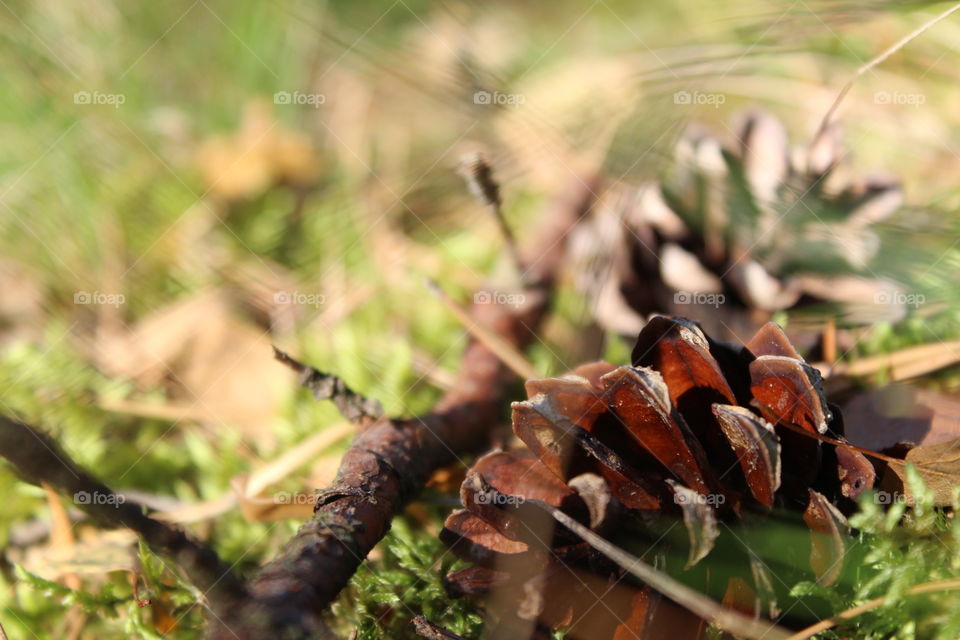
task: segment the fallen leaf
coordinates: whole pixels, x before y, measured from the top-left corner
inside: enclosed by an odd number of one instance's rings
[[[319,163],[306,137],[289,130],[278,123],[265,102],[257,101],[247,105],[239,130],[231,135],[217,136],[203,143],[197,154],[197,161],[208,192],[229,200],[241,200],[255,197],[273,185],[287,183],[297,185],[308,185],[315,177]]]
[[[851,443],[871,450],[882,451],[903,442],[919,445],[933,445],[960,438],[960,398],[900,384],[895,384],[866,392],[853,397],[843,408],[846,426],[845,435]]]
[[[908,451],[903,461],[887,460],[888,465],[906,488],[906,464],[913,464],[927,486],[933,493],[935,503],[939,506],[951,505],[954,488],[960,485],[960,438],[937,444],[914,447]]]

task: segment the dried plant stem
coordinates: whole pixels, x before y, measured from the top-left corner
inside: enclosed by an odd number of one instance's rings
[[[835,362],[837,357],[837,330],[834,316],[829,316],[823,329],[822,336],[822,352],[824,360],[829,364]]]
[[[871,375],[883,371],[889,371],[893,380],[901,380],[925,374],[960,362],[960,341],[951,341],[906,348],[896,352],[863,358],[849,362],[841,362],[834,364],[826,363],[832,376],[843,375],[855,377]]]
[[[824,116],[818,131],[818,137],[826,131],[836,110],[859,78],[886,60],[891,56],[935,25],[960,9],[959,2],[923,24],[902,38],[878,55],[861,66],[845,84]]]
[[[494,217],[497,222],[500,233],[504,240],[508,254],[517,274],[522,280],[524,276],[523,264],[515,237],[509,225],[506,220],[501,203],[491,207]]]
[[[469,311],[450,298],[437,283],[431,280],[427,280],[427,287],[459,321],[475,340],[482,343],[516,374],[527,379],[542,377],[521,352],[493,331],[477,322]]]
[[[478,200],[490,208],[497,223],[500,233],[504,240],[508,254],[517,274],[522,280],[524,276],[523,261],[514,235],[506,220],[503,210],[499,184],[494,177],[492,167],[483,153],[471,153],[462,158],[459,171],[466,181],[470,190]]]
[[[788,640],[806,640],[841,623],[859,616],[882,605],[886,597],[878,597],[844,611],[830,618],[821,621],[789,636]],[[906,590],[903,595],[915,595],[934,592],[960,589],[960,579],[946,579],[945,580],[933,581],[916,585]]]

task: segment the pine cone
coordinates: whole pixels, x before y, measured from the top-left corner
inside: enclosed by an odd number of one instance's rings
[[[835,579],[842,563],[843,509],[874,483],[874,467],[855,450],[821,443],[814,434],[843,437],[839,411],[824,400],[819,374],[802,360],[776,324],[765,325],[744,348],[710,340],[689,320],[654,315],[640,334],[629,367],[600,362],[579,367],[569,376],[527,381],[528,401],[513,403],[513,431],[527,449],[493,452],[476,461],[460,489],[464,508],[448,516],[442,537],[458,556],[476,564],[447,576],[449,590],[457,594],[491,594],[507,637],[530,637],[530,630],[517,631],[522,620],[542,628],[568,627],[569,637],[586,639],[656,637],[667,628],[676,637],[700,637],[705,625],[643,585],[634,584],[572,533],[552,526],[552,518],[536,504],[547,503],[610,538],[647,539],[659,553],[657,537],[682,518],[686,528],[684,568],[696,567],[717,545],[720,522],[731,526],[775,511],[796,510],[815,533],[808,560],[823,583]],[[772,604],[762,567],[745,555],[745,560],[720,587],[725,602],[754,614]],[[744,552],[723,547],[722,554]]]
[[[725,148],[719,139],[698,131],[679,140],[668,174],[658,183],[647,184],[619,199],[616,205],[599,208],[591,224],[580,228],[574,243],[581,288],[591,296],[598,322],[606,328],[628,334],[639,332],[646,314],[667,311],[694,318],[715,335],[749,335],[778,311],[828,307],[851,324],[901,318],[906,308],[896,303],[900,289],[893,281],[876,277],[874,259],[881,243],[870,227],[889,218],[904,202],[900,186],[889,177],[845,178],[838,128],[831,126],[805,147],[791,153],[784,126],[770,114],[756,113],[746,118],[737,135],[738,145]]]

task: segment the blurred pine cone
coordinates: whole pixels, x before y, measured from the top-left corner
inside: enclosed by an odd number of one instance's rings
[[[580,286],[591,297],[597,320],[603,327],[626,334],[639,332],[646,314],[668,311],[695,319],[716,336],[749,335],[780,310],[810,309],[813,303],[831,303],[830,313],[852,324],[898,319],[904,312],[897,284],[875,274],[880,241],[870,227],[887,219],[902,206],[903,196],[897,181],[885,176],[850,178],[847,174],[837,126],[828,127],[805,147],[790,151],[785,127],[772,115],[757,111],[745,118],[736,135],[737,145],[726,146],[716,137],[696,130],[679,140],[670,168],[659,183],[646,184],[620,196],[614,204],[599,208],[593,220],[579,230],[574,243]]]
[[[487,594],[501,627],[489,637],[536,637],[546,629],[565,627],[569,637],[593,640],[662,637],[668,630],[673,637],[698,638],[704,633],[705,623],[626,575],[566,529],[552,527],[553,519],[537,503],[549,504],[613,540],[645,541],[654,555],[669,547],[669,532],[682,517],[688,535],[682,539],[684,569],[709,571],[696,565],[721,543],[719,522],[731,526],[774,513],[799,512],[815,534],[804,555],[823,584],[835,580],[842,565],[845,519],[835,504],[846,506],[874,483],[874,467],[855,450],[825,444],[798,431],[842,437],[840,414],[824,400],[818,372],[805,364],[776,325],[765,325],[744,348],[709,340],[695,323],[682,319],[654,315],[641,332],[629,367],[600,362],[579,367],[569,376],[527,381],[528,401],[513,403],[513,431],[527,449],[493,452],[476,461],[460,489],[464,508],[448,516],[442,537],[456,554],[474,565],[447,575],[448,589],[455,594]],[[720,584],[712,583],[727,604],[760,616],[775,605],[765,564],[735,543],[717,550],[733,568]]]

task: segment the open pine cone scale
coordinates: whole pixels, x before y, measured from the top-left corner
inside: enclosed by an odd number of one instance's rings
[[[657,638],[677,606],[646,587],[624,579],[623,571],[553,520],[538,504],[547,503],[615,541],[626,531],[636,532],[665,518],[682,519],[688,533],[686,568],[694,567],[713,550],[721,522],[734,523],[782,509],[799,510],[814,535],[809,560],[820,581],[836,579],[842,564],[845,523],[841,508],[874,484],[873,467],[857,450],[820,443],[818,433],[842,439],[840,415],[825,402],[819,374],[801,359],[778,326],[768,323],[743,348],[709,340],[696,324],[677,318],[655,315],[640,333],[630,367],[598,362],[580,366],[567,376],[527,381],[528,400],[512,403],[514,432],[527,449],[493,452],[479,459],[468,473],[460,492],[464,508],[448,516],[442,537],[458,556],[475,565],[447,575],[448,588],[454,594],[491,594],[499,604],[496,614],[516,638],[518,621],[527,621],[531,630],[566,627],[570,638]],[[724,599],[741,602],[745,593],[754,595],[749,613],[761,612],[756,571],[729,579]],[[695,636],[705,629],[699,620]]]
[[[647,313],[669,311],[693,317],[716,335],[752,332],[779,311],[792,311],[792,326],[805,319],[816,327],[826,313],[850,325],[870,324],[881,318],[898,321],[907,311],[903,304],[886,304],[899,299],[901,285],[877,274],[883,271],[880,227],[897,213],[905,199],[897,180],[885,175],[854,176],[837,126],[827,127],[808,143],[792,150],[785,126],[769,112],[753,111],[731,127],[737,134],[728,140],[695,126],[678,141],[672,160],[659,180],[620,192],[596,208],[589,223],[577,228],[572,243],[578,285],[588,298],[600,327],[625,334],[640,331]]]

